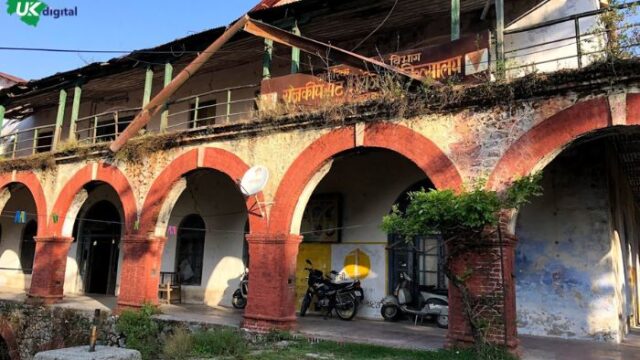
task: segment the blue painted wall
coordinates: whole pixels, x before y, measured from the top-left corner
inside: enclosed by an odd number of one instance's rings
[[[616,295],[616,279],[613,262],[618,260],[613,255],[610,221],[610,206],[604,145],[596,143],[564,152],[546,168],[543,182],[544,195],[522,209],[519,216],[516,231],[519,241],[516,253],[516,289],[519,332],[525,334],[617,341],[619,337],[620,322],[618,318],[619,299]]]

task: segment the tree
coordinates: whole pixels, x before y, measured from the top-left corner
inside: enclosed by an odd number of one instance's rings
[[[400,235],[409,241],[417,236],[421,236],[438,234],[442,236],[447,249],[445,269],[445,273],[451,284],[460,292],[464,308],[463,313],[470,327],[480,358],[493,358],[494,351],[487,340],[487,334],[496,313],[501,313],[491,306],[495,304],[495,297],[473,295],[467,283],[474,269],[456,270],[452,268],[452,259],[465,254],[482,251],[487,248],[486,243],[495,240],[495,233],[500,231],[499,219],[503,212],[520,207],[534,197],[542,194],[541,179],[543,174],[537,173],[517,179],[504,192],[486,190],[483,181],[468,190],[457,192],[450,190],[425,190],[409,193],[409,204],[404,212],[399,211],[398,206],[394,206],[391,213],[383,218],[382,229],[387,233]]]

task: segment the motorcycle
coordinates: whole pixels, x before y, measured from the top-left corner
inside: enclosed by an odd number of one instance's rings
[[[335,309],[336,314],[343,320],[351,320],[355,317],[358,307],[364,296],[360,281],[337,283],[323,274],[323,272],[317,269],[313,269],[311,261],[307,259],[306,263],[310,266],[304,269],[309,272],[308,281],[308,288],[302,302],[300,312],[300,316],[305,316],[314,298],[316,299],[315,306],[316,309],[321,309],[325,319]],[[332,271],[331,274],[335,276],[338,272]]]
[[[239,309],[244,309],[247,303],[248,289],[248,282],[249,278],[248,271],[246,269],[242,276],[238,287],[233,294],[232,300],[232,304],[234,308]]]
[[[400,281],[393,293],[382,300],[381,314],[386,321],[394,321],[398,319],[401,314],[407,314],[415,317],[415,322],[417,325],[417,319],[425,317],[429,319],[435,318],[437,326],[441,328],[448,328],[448,299],[446,290],[442,290],[438,291],[432,288],[422,286],[416,299],[413,298],[409,286],[412,280],[407,273],[403,272],[400,275]]]

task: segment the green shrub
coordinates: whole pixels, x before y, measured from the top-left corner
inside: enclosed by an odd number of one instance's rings
[[[177,328],[172,335],[167,338],[164,344],[163,349],[164,358],[168,360],[182,360],[187,359],[190,357],[194,344],[194,340],[192,334],[183,328]]]
[[[230,329],[216,329],[214,330],[204,331],[198,332],[193,334],[193,354],[200,356],[228,356],[237,359],[242,359],[247,355],[248,351],[247,345],[243,337],[238,331]]]
[[[159,335],[160,331],[158,325],[151,317],[158,312],[154,306],[150,305],[144,305],[141,309],[136,311],[132,310],[124,310],[116,322],[116,329],[126,336],[126,344],[127,348],[139,350],[144,360],[157,359],[160,349]]]

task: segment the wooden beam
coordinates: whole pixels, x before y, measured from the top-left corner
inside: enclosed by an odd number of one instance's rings
[[[451,0],[451,41],[459,40],[460,36],[460,0]]]
[[[146,106],[149,102],[151,97],[153,81],[153,71],[151,67],[148,67],[145,74],[145,79],[143,97],[143,102],[142,107]]]
[[[59,95],[58,109],[56,118],[56,122],[54,132],[54,136],[53,140],[52,149],[55,150],[60,140],[62,127],[63,126],[64,116],[66,104],[67,95],[67,91],[61,88]]]
[[[164,70],[164,81],[163,86],[166,88],[171,82],[173,74],[173,67],[170,62],[166,62]],[[161,117],[160,130],[161,132],[166,131],[168,125],[168,121],[169,111],[167,106],[165,102],[163,113],[162,111]]]
[[[70,125],[69,134],[69,140],[76,140],[76,133],[77,121],[79,117],[79,113],[81,100],[82,89],[80,85],[76,85],[74,89],[74,94],[72,106]]]
[[[334,61],[353,66],[362,69],[372,71],[377,69],[382,69],[400,74],[414,80],[422,81],[422,78],[396,67],[389,65],[377,60],[370,58],[327,44],[311,39],[296,35],[284,30],[255,20],[249,19],[244,28],[245,31],[259,37],[272,40],[278,43],[292,47],[297,47],[306,52],[320,57],[324,59],[328,56]]]
[[[149,102],[136,116],[126,129],[111,143],[110,148],[111,152],[116,152],[131,138],[150,121],[153,116],[158,113],[173,94],[192,76],[225,44],[238,32],[242,29],[249,20],[249,16],[245,15],[228,28],[225,32],[202,52],[188,65],[165,87],[153,98]]]
[[[265,49],[264,47],[263,64],[263,74],[262,79],[271,79],[271,70],[273,55],[273,41],[265,38],[264,43]]]
[[[4,120],[5,110],[6,112],[5,106],[1,105],[0,106],[0,134],[2,130],[4,125]]]
[[[300,70],[300,49],[296,47],[292,47],[291,60],[291,73],[294,74],[299,72]],[[292,27],[292,33],[295,35],[300,36],[301,34],[297,21],[295,21]]]

